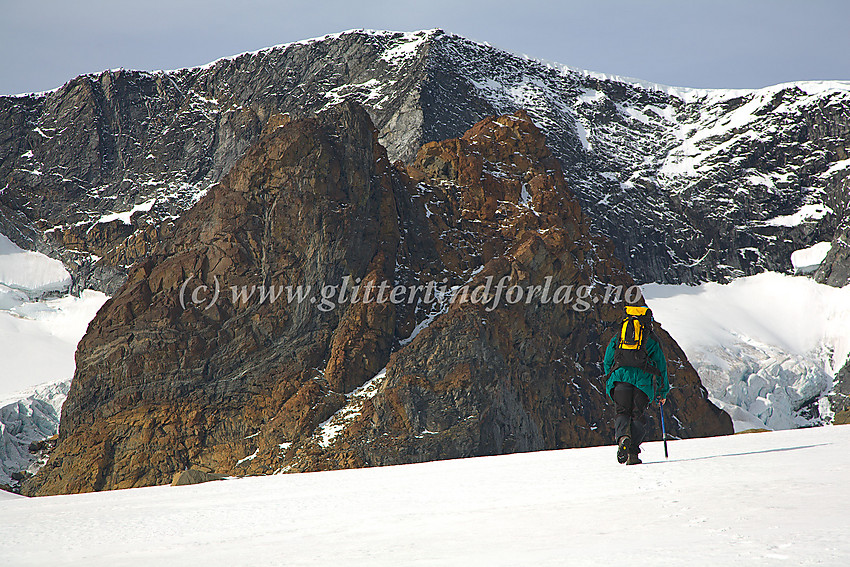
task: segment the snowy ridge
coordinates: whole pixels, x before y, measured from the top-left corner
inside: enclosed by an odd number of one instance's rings
[[[704,110],[697,119],[683,122],[680,130],[683,141],[681,145],[671,149],[659,172],[663,176],[673,177],[676,173],[689,177],[696,176],[700,168],[714,156],[721,154],[724,158],[729,154],[726,149],[744,139],[767,140],[780,131],[779,125],[784,118],[798,117],[801,110],[817,105],[821,99],[837,97],[845,102],[850,101],[850,83],[840,88],[837,82],[833,88],[819,90],[815,88],[804,97],[795,97],[791,94],[796,90],[804,90],[804,83],[789,83],[752,91],[709,91],[693,101],[702,104]],[[780,173],[769,176],[765,182],[771,184],[771,178],[781,180]],[[764,116],[767,109],[770,113],[769,120]],[[776,105],[777,97],[782,101]],[[758,170],[753,170],[752,174],[758,174]]]
[[[223,57],[200,66],[170,70],[160,70],[156,73],[171,74],[189,70],[204,70],[211,69],[221,63],[235,60],[241,57],[250,57],[274,51],[284,51],[295,46],[312,44],[339,39],[351,34],[366,35],[382,38],[395,38],[401,35],[399,43],[382,56],[389,60],[399,56],[404,57],[408,52],[415,50],[416,44],[441,30],[435,28],[428,30],[419,30],[411,32],[402,32],[387,30],[361,29],[351,29],[340,32],[332,33],[317,37],[294,41]]]
[[[638,567],[745,565],[749,567],[815,564],[837,566],[850,563],[850,544],[846,535],[846,516],[850,503],[845,474],[850,467],[850,425],[669,442],[670,459],[665,461],[661,442],[644,443],[643,465],[628,467],[616,463],[614,446],[529,453],[339,471],[243,478],[183,487],[166,486],[30,499],[0,492],[0,511],[15,528],[4,530],[0,548],[3,559],[21,567],[55,564],[58,557],[65,566],[166,565],[199,564],[208,567],[240,565],[479,565],[626,565]],[[639,511],[639,520],[623,510]]]
[[[717,89],[667,85],[638,78],[589,70],[570,66],[544,58],[520,54],[515,55],[519,58],[560,71],[566,74],[574,73],[598,80],[625,84],[678,97],[689,102],[693,102],[707,98],[716,99],[741,96],[765,89],[779,89],[799,87],[810,95],[827,90],[850,90],[850,81],[822,80],[795,81],[766,86],[760,89]],[[382,58],[391,59],[400,56],[404,56],[415,50],[415,44],[441,33],[455,39],[462,39],[492,50],[496,49],[486,42],[476,42],[437,28],[405,32],[383,29],[351,28],[347,30],[283,43],[221,57],[204,64],[196,66],[151,71],[121,68],[105,70],[100,73],[123,71],[157,74],[172,74],[180,72],[211,69],[223,62],[229,62],[242,57],[251,57],[274,51],[284,51],[295,46],[312,44],[341,39],[348,35],[368,35],[380,38],[400,38],[399,44],[388,51]],[[3,96],[22,97],[42,97],[55,92],[62,87],[45,91]]]

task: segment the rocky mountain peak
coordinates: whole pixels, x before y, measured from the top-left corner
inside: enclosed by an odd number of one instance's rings
[[[131,268],[126,282],[98,314],[78,348],[76,374],[63,412],[57,449],[45,468],[23,487],[30,495],[85,491],[169,483],[175,471],[191,468],[225,474],[252,474],[360,466],[608,443],[611,411],[598,384],[606,325],[618,319],[620,309],[610,301],[579,300],[499,302],[490,290],[449,295],[502,279],[518,286],[547,285],[571,290],[604,282],[624,289],[634,284],[603,239],[591,235],[544,137],[526,113],[484,119],[462,137],[424,146],[412,164],[390,163],[367,112],[357,105],[345,102],[303,119],[276,118],[228,174],[179,219],[150,257]],[[709,403],[697,377],[671,339],[662,331],[677,389],[677,436],[731,433],[729,418]],[[338,294],[346,277],[361,284],[403,286],[403,301],[341,301]],[[334,286],[333,293],[289,301],[284,285]],[[282,295],[276,301],[240,300],[252,288],[266,292],[277,284]]]

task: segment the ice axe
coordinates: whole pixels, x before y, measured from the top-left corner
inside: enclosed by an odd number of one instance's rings
[[[665,459],[669,458],[667,443],[667,439],[666,434],[664,420],[664,410],[663,412],[664,402],[661,400],[659,400],[659,407],[661,419],[661,423],[662,435],[664,446]]]

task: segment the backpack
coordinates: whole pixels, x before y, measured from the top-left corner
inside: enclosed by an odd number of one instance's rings
[[[609,379],[612,373],[620,367],[637,367],[653,375],[653,388],[655,391],[655,378],[661,376],[661,372],[651,363],[646,348],[647,338],[654,335],[652,328],[653,319],[651,311],[647,307],[635,306],[625,306],[626,315],[620,324],[613,364],[609,371],[605,376],[605,380]]]

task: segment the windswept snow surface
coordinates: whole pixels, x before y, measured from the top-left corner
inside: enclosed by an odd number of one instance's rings
[[[588,565],[683,566],[850,565],[850,543],[846,531],[850,495],[846,483],[850,462],[850,425],[669,442],[671,459],[665,462],[661,442],[644,444],[644,465],[629,467],[616,463],[614,446],[519,454],[378,468],[244,478],[183,487],[168,486],[31,499],[0,495],[0,516],[9,522],[0,535],[0,554],[6,564],[20,566],[134,566],[149,565],[262,566],[397,565],[576,566]]]
[[[650,284],[643,286],[644,295],[656,318],[684,350],[710,394],[733,418],[737,430],[759,427],[782,429],[819,424],[831,419],[825,395],[832,390],[835,375],[847,359],[850,351],[850,286],[842,289],[819,284],[808,278],[774,273],[761,274],[738,279],[728,284],[708,283],[698,286],[685,286]]]

